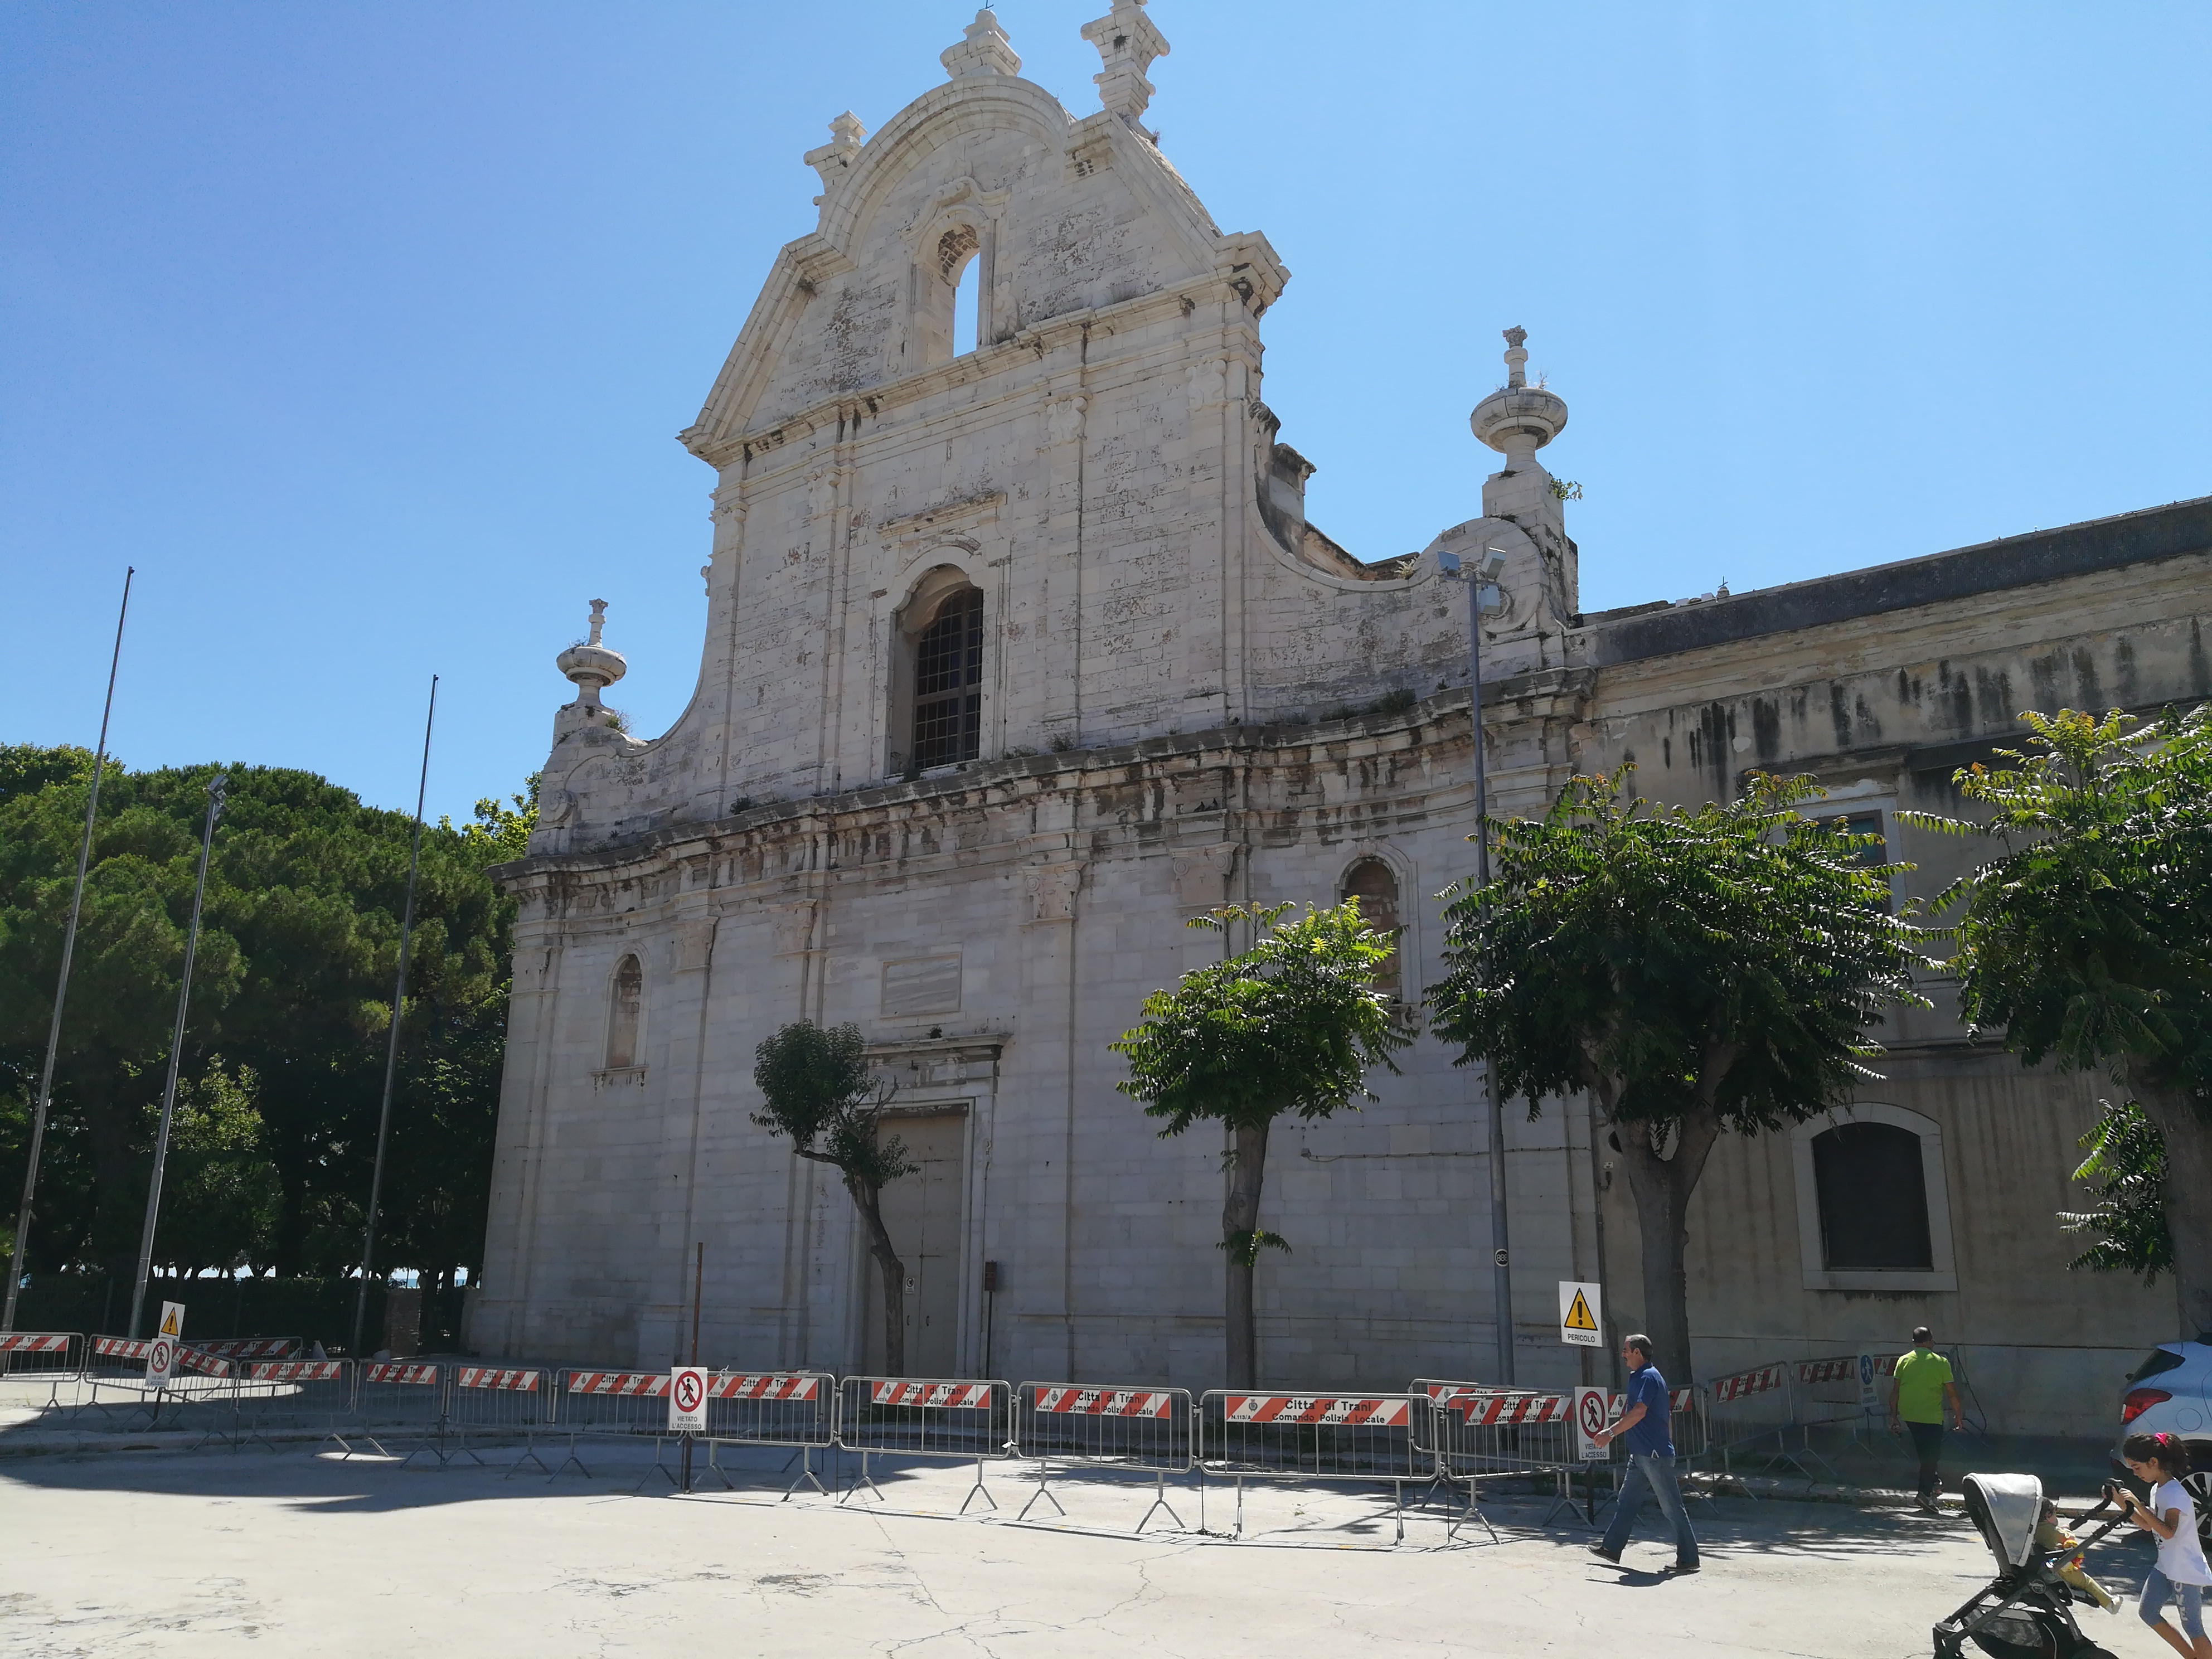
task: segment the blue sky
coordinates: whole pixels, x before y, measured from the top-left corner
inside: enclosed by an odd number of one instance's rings
[[[132,765],[226,758],[313,768],[384,805],[410,805],[427,677],[444,675],[431,810],[459,812],[538,764],[567,686],[550,665],[599,596],[633,669],[614,700],[657,734],[690,697],[702,629],[708,471],[678,447],[781,243],[812,228],[817,179],[799,158],[848,106],[872,129],[942,77],[935,58],[973,13],[954,3],[659,3],[15,0],[0,13],[0,573],[13,667],[0,741],[91,741],[123,566],[140,570],[112,742]],[[1486,462],[1465,416],[1500,377],[1498,329],[1519,322],[1573,421],[1546,459],[1586,491],[1570,508],[1589,608],[1793,580],[2212,492],[2212,9],[2198,4],[1342,4],[1152,0],[1173,53],[1152,67],[1164,147],[1226,228],[1264,230],[1295,276],[1267,322],[1267,399],[1318,472],[1309,495],[1314,520],[1364,558],[1408,551],[1476,510]],[[1088,113],[1097,58],[1077,32],[1103,0],[1011,0],[999,10],[1030,76]]]

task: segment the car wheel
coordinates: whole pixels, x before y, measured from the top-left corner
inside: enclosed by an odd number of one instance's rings
[[[2191,1473],[2182,1477],[2181,1483],[2189,1493],[2196,1510],[2197,1523],[2200,1539],[2208,1550],[2212,1550],[2212,1442],[2197,1441],[2188,1443],[2192,1462],[2196,1466]]]

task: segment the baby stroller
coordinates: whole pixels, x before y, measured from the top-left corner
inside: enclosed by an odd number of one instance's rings
[[[1998,1564],[1996,1577],[1956,1612],[1934,1626],[1934,1645],[1938,1659],[1960,1659],[1968,1639],[1993,1659],[2114,1659],[2113,1655],[2081,1633],[2071,1612],[2073,1601],[2089,1599],[2058,1577],[2057,1568],[2077,1552],[2109,1534],[2124,1518],[2108,1493],[2076,1525],[2093,1522],[2110,1509],[2112,1516],[2094,1533],[2083,1532],[2078,1542],[2047,1554],[2036,1549],[2035,1536],[2043,1502],[2041,1482],[2025,1474],[1968,1474],[1964,1482],[1966,1509]]]

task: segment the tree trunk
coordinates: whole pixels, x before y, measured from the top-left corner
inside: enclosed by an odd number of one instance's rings
[[[1269,1126],[1263,1122],[1256,1127],[1239,1127],[1233,1131],[1233,1159],[1224,1214],[1224,1238],[1228,1257],[1226,1300],[1227,1385],[1232,1388],[1257,1387],[1257,1350],[1254,1293],[1256,1249],[1252,1238],[1257,1231]]]
[[[1670,1154],[1661,1156],[1654,1133],[1668,1126],[1641,1120],[1616,1121],[1622,1160],[1637,1206],[1644,1293],[1644,1331],[1656,1346],[1653,1358],[1672,1387],[1689,1387],[1693,1381],[1686,1305],[1686,1251],[1687,1208],[1718,1132],[1717,1115],[1709,1104],[1693,1105],[1678,1122]]]
[[[882,1279],[885,1331],[885,1374],[891,1376],[906,1376],[903,1306],[903,1263],[896,1250],[880,1213],[880,1188],[849,1181],[848,1185],[868,1230],[871,1251],[878,1265]]]
[[[2166,1162],[2162,1203],[2172,1250],[2183,1336],[2197,1339],[2212,1331],[2212,1124],[2187,1091],[2162,1085],[2146,1074],[2150,1068],[2140,1066],[2130,1069],[2130,1082],[2138,1103],[2161,1134]]]

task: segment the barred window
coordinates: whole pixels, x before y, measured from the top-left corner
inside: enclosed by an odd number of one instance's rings
[[[918,771],[975,758],[980,751],[983,639],[981,593],[971,586],[946,598],[915,644],[912,766]]]

